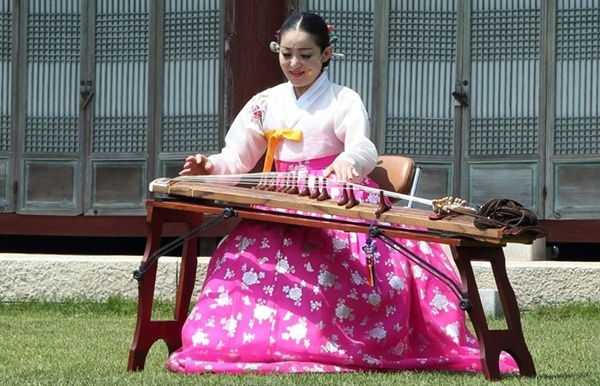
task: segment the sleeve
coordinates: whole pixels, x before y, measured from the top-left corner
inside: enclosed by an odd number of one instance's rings
[[[338,107],[336,113],[334,132],[337,138],[344,143],[344,151],[335,159],[346,161],[354,165],[360,175],[360,179],[364,178],[375,168],[378,158],[378,152],[373,142],[369,139],[370,131],[370,124],[368,114],[360,97],[356,92],[345,87],[343,92],[339,94],[341,97],[338,101]]]
[[[241,174],[246,173],[253,168],[266,151],[267,145],[267,141],[263,133],[262,124],[266,111],[266,106],[267,92],[263,92],[253,97],[244,107],[234,120],[225,138],[225,144],[220,153],[209,156],[208,159],[214,164],[214,170],[212,174]]]

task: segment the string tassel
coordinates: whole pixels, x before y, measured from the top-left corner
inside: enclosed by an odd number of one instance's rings
[[[364,247],[363,245],[363,250],[366,256],[366,276],[368,285],[372,287],[375,285],[375,276],[374,257],[374,253],[377,249],[371,238],[367,238]]]

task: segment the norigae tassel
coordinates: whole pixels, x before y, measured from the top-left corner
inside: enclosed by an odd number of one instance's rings
[[[366,273],[367,283],[371,286],[375,286],[375,280],[374,257],[374,253],[377,249],[371,238],[367,238],[366,242],[362,249],[365,253],[366,257]]]

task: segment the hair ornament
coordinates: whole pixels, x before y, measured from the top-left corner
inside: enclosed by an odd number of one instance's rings
[[[276,41],[272,41],[269,45],[270,50],[275,53],[279,53],[280,49],[280,45]]]
[[[280,51],[280,30],[277,30],[275,33],[274,38],[275,36],[275,41],[272,41],[269,45],[270,50],[275,53],[279,53]]]
[[[338,41],[339,40],[338,36],[334,35],[332,35],[333,27],[333,25],[327,25],[327,26],[329,33],[330,38],[329,40],[329,44],[332,45]]]
[[[333,27],[333,25],[327,25],[327,26],[329,33],[330,38],[329,43],[332,47],[334,43],[338,42],[339,39],[337,35],[332,35]],[[332,57],[337,58],[344,58],[345,56],[344,54],[332,52]]]

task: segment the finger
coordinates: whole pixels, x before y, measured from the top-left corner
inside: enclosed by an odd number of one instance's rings
[[[343,169],[339,167],[338,167],[334,169],[335,180],[339,182],[344,182],[344,179],[345,177]]]
[[[357,175],[356,171],[354,167],[347,167],[349,168],[345,169],[345,175],[346,181],[353,181],[354,179]]]
[[[204,170],[206,174],[212,174],[214,170],[214,166],[212,162],[207,158],[205,156],[204,166]]]
[[[206,157],[204,155],[200,154],[196,154],[195,159],[196,163],[200,166],[203,166],[206,161]]]

